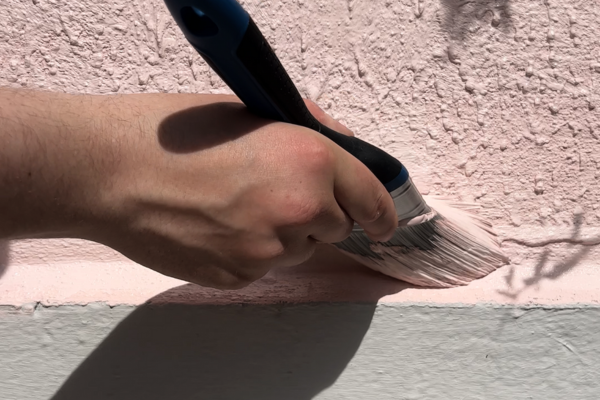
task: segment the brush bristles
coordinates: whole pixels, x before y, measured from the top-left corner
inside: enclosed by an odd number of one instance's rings
[[[368,267],[393,277],[419,286],[430,287],[453,287],[467,284],[473,280],[487,275],[508,262],[508,258],[503,253],[489,223],[477,215],[467,210],[471,205],[454,204],[455,208],[439,199],[428,199],[427,202],[432,209],[431,213],[406,222],[396,230],[394,237],[389,241],[384,243],[371,241],[362,231],[356,231],[346,240],[335,245],[340,249]]]

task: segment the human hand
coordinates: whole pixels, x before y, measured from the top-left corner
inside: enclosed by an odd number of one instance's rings
[[[272,267],[298,265],[311,256],[317,242],[332,243],[341,241],[349,235],[356,220],[374,240],[387,240],[397,226],[395,209],[391,198],[383,186],[362,163],[318,133],[302,127],[265,120],[253,115],[234,96],[148,94],[115,96],[98,103],[93,111],[100,128],[94,130],[96,148],[87,148],[76,172],[87,176],[87,181],[77,180],[86,201],[71,201],[77,206],[76,223],[66,235],[81,237],[108,245],[136,262],[166,275],[202,285],[226,289],[240,288],[261,277]],[[309,104],[310,111],[323,123],[345,134],[352,134],[313,104]]]

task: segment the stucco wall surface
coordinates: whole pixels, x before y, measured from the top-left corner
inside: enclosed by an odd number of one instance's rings
[[[580,285],[587,294],[581,301],[597,301],[590,293],[595,292],[600,220],[598,177],[600,122],[598,104],[600,3],[596,1],[506,0],[463,2],[456,0],[345,0],[325,1],[244,1],[303,93],[352,128],[358,136],[384,148],[405,162],[424,193],[477,202],[496,226],[512,264],[503,270],[503,277],[489,285],[506,293],[505,301],[512,301],[531,285],[541,290],[568,275],[574,280],[562,288],[568,293]],[[141,92],[229,92],[227,88],[188,45],[159,0],[110,1],[12,0],[0,4],[0,84],[61,91],[107,94]],[[88,291],[78,290],[80,279],[56,279],[74,274],[103,282],[99,300],[138,303],[162,288],[175,285],[126,262],[109,267],[115,257],[102,258],[97,246],[54,242],[47,244],[12,244],[0,262],[5,276],[0,282],[0,296],[4,303],[17,305],[46,298],[62,302],[61,293],[71,293],[67,301],[85,302]],[[124,293],[121,276],[127,276],[140,296],[134,299]],[[50,266],[57,267],[41,287],[35,277]],[[100,275],[92,266],[100,262],[108,265]],[[114,285],[115,300],[105,294]],[[523,301],[535,302],[535,295]]]
[[[600,1],[539,0],[245,0],[245,4],[303,94],[348,125],[358,136],[384,148],[406,163],[422,193],[476,202],[495,225],[512,264],[467,287],[445,290],[416,289],[373,272],[326,248],[313,259],[298,268],[275,270],[259,282],[239,292],[225,293],[194,287],[149,271],[101,245],[75,240],[24,241],[0,244],[0,350],[0,399],[52,398],[59,399],[207,398],[214,399],[597,399],[600,395],[596,365],[600,364],[597,305],[600,301],[600,87]],[[0,85],[60,91],[105,94],[153,92],[230,93],[186,42],[159,0],[5,0],[0,5]]]

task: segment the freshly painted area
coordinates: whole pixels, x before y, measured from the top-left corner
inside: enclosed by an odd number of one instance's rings
[[[533,305],[600,304],[600,271],[593,263],[580,261],[586,256],[599,258],[598,250],[591,246],[583,247],[561,244],[548,246],[557,249],[564,249],[564,256],[543,256],[530,265],[511,266],[499,270],[467,286],[447,289],[430,289],[416,288],[368,269],[328,246],[319,247],[313,259],[295,268],[276,268],[262,279],[241,290],[224,292],[207,288],[183,286],[184,282],[157,274],[131,262],[105,247],[85,242],[43,241],[28,241],[13,244],[11,248],[12,265],[0,280],[0,304],[18,307],[24,304],[40,303],[44,305],[78,304],[83,305],[92,302],[103,302],[110,305],[138,305],[169,289],[178,287],[173,301],[184,303],[188,300],[205,304],[230,304],[237,303],[270,304],[275,302],[300,303],[326,301],[378,301],[382,303],[402,302],[436,304],[494,304]],[[89,258],[82,260],[82,254]]]
[[[55,399],[162,398],[210,398],[371,399],[598,399],[600,268],[600,65],[600,2],[585,0],[485,0],[469,2],[454,0],[248,0],[244,2],[304,95],[347,124],[358,136],[384,148],[405,163],[423,194],[474,202],[494,224],[511,264],[466,287],[440,290],[417,289],[369,270],[326,247],[301,267],[275,270],[243,291],[223,292],[200,288],[149,271],[101,245],[75,240],[18,241],[0,247],[0,399],[48,399],[58,389]],[[172,22],[160,0],[6,0],[0,6],[0,85],[111,95],[142,92],[229,93],[228,89],[193,51]]]

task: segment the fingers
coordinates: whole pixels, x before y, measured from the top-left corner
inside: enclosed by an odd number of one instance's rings
[[[321,123],[326,126],[338,132],[348,136],[354,136],[353,132],[338,121],[336,120],[319,107],[318,105],[311,100],[305,100],[306,105],[309,110],[314,117]]]
[[[372,240],[379,241],[386,241],[391,238],[397,226],[397,216],[392,198],[384,187],[362,163],[336,147],[338,162],[334,189],[336,200],[343,209],[344,216],[358,223]],[[305,100],[308,109],[317,120],[328,127],[348,136],[354,136],[353,132],[326,113],[316,104],[310,100]],[[321,231],[319,238],[313,236],[317,240],[329,243],[333,243],[345,239],[351,231],[352,226],[348,230],[346,221],[341,224],[338,213],[338,225],[332,223],[330,226],[346,227],[348,231],[331,229]]]
[[[352,219],[362,227],[370,238],[375,241],[387,241],[391,238],[398,224],[396,211],[392,198],[385,188],[365,165],[336,146],[333,146],[337,156],[334,183],[334,193],[337,201],[349,216]]]
[[[311,233],[310,237],[319,242],[324,243],[336,243],[345,240],[350,234],[354,225],[354,220],[340,207],[335,198],[332,198],[329,207],[322,212],[320,218],[315,218],[315,223],[310,226]]]

